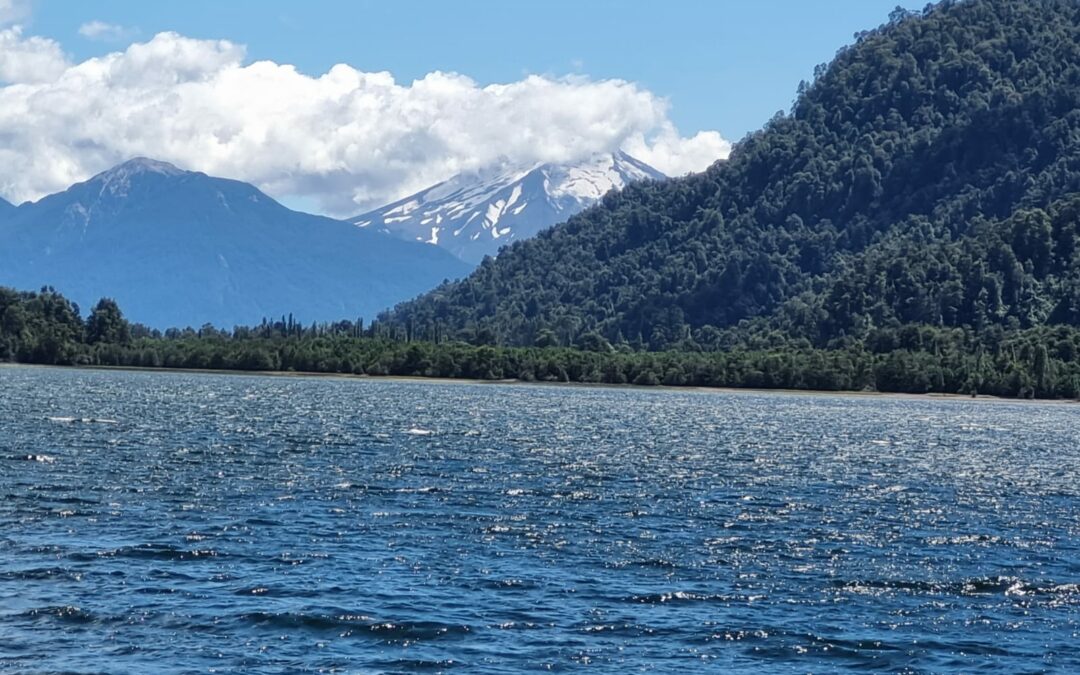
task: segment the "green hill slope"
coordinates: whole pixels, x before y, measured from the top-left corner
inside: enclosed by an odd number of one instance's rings
[[[918,15],[894,14],[887,25],[862,35],[800,89],[793,108],[738,144],[730,159],[688,178],[631,186],[534,240],[518,243],[459,282],[447,284],[383,316],[383,324],[423,339],[459,338],[510,345],[579,344],[600,339],[656,350],[677,347],[719,348],[772,333],[826,347],[856,340],[889,340],[906,324],[964,328],[985,335],[1048,324],[1080,322],[1080,269],[1077,242],[1080,213],[1080,3],[1073,0],[971,0],[942,3]]]

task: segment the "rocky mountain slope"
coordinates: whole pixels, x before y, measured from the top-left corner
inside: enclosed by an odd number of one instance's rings
[[[149,159],[137,159],[119,165],[69,189],[16,209],[0,222],[0,284],[28,290],[51,285],[86,308],[105,295],[118,301],[132,320],[157,327],[249,324],[290,313],[307,322],[373,317],[380,310],[466,272],[470,267],[440,249],[360,229],[345,222],[288,210],[251,185],[192,172]]]

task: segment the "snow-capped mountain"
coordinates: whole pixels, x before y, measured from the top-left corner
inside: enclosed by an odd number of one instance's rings
[[[362,228],[388,232],[404,239],[439,245],[465,261],[476,263],[513,241],[530,238],[542,230],[566,219],[596,202],[609,191],[635,181],[666,178],[662,173],[620,151],[616,153],[597,155],[585,161],[568,165],[542,164],[514,169],[461,174],[413,195],[349,220]]]
[[[250,324],[291,313],[303,321],[331,321],[373,317],[381,310],[468,272],[469,266],[441,249],[358,228],[343,221],[292,211],[249,184],[182,170],[164,162],[136,158],[35,203],[23,204],[0,221],[0,285],[32,290],[48,284],[86,308],[102,297],[115,298],[129,319],[157,327]]]

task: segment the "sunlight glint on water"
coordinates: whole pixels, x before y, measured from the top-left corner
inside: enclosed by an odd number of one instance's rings
[[[413,671],[419,669],[503,672],[589,663],[603,667],[756,671],[887,670],[1080,671],[1080,411],[1072,405],[287,378],[1,368],[0,390],[0,669],[86,672],[207,669]]]

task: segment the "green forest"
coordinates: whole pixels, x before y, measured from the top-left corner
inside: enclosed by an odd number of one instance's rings
[[[1032,328],[1080,324],[1080,3],[1072,0],[972,0],[937,4],[918,14],[897,10],[885,26],[862,34],[800,88],[792,108],[737,144],[730,158],[695,176],[631,186],[533,240],[514,243],[463,280],[443,286],[380,317],[414,337],[524,346],[551,343],[569,347],[591,333],[636,350],[724,350],[774,333],[821,348],[850,350],[910,325],[977,335],[965,344],[988,344],[1005,336],[1022,341]]]
[[[0,288],[0,360],[35,364],[332,373],[378,376],[405,376],[582,383],[824,390],[868,390],[885,392],[986,394],[1007,397],[1080,398],[1080,329],[1060,325],[999,333],[986,344],[972,331],[908,325],[898,330],[876,329],[868,339],[842,348],[818,349],[805,340],[791,342],[777,332],[719,352],[685,348],[660,352],[635,351],[624,345],[615,346],[597,334],[586,335],[576,347],[504,347],[449,341],[438,344],[382,333],[385,328],[344,321],[337,324],[304,326],[288,317],[254,327],[224,331],[208,326],[161,332],[127,322],[115,302],[103,298],[83,321],[78,307],[50,288],[34,293]]]
[[[83,320],[77,307],[50,288],[35,293],[0,290],[0,359],[27,363],[291,371],[652,385],[749,387],[1077,398],[1080,390],[1080,3],[1070,0],[971,0],[930,5],[922,12],[894,11],[887,24],[862,34],[798,89],[793,105],[736,145],[730,158],[682,179],[634,184],[532,240],[516,242],[462,280],[448,283],[365,324],[303,325],[289,316],[226,332],[209,326],[159,332],[126,322],[117,303],[103,299]]]

